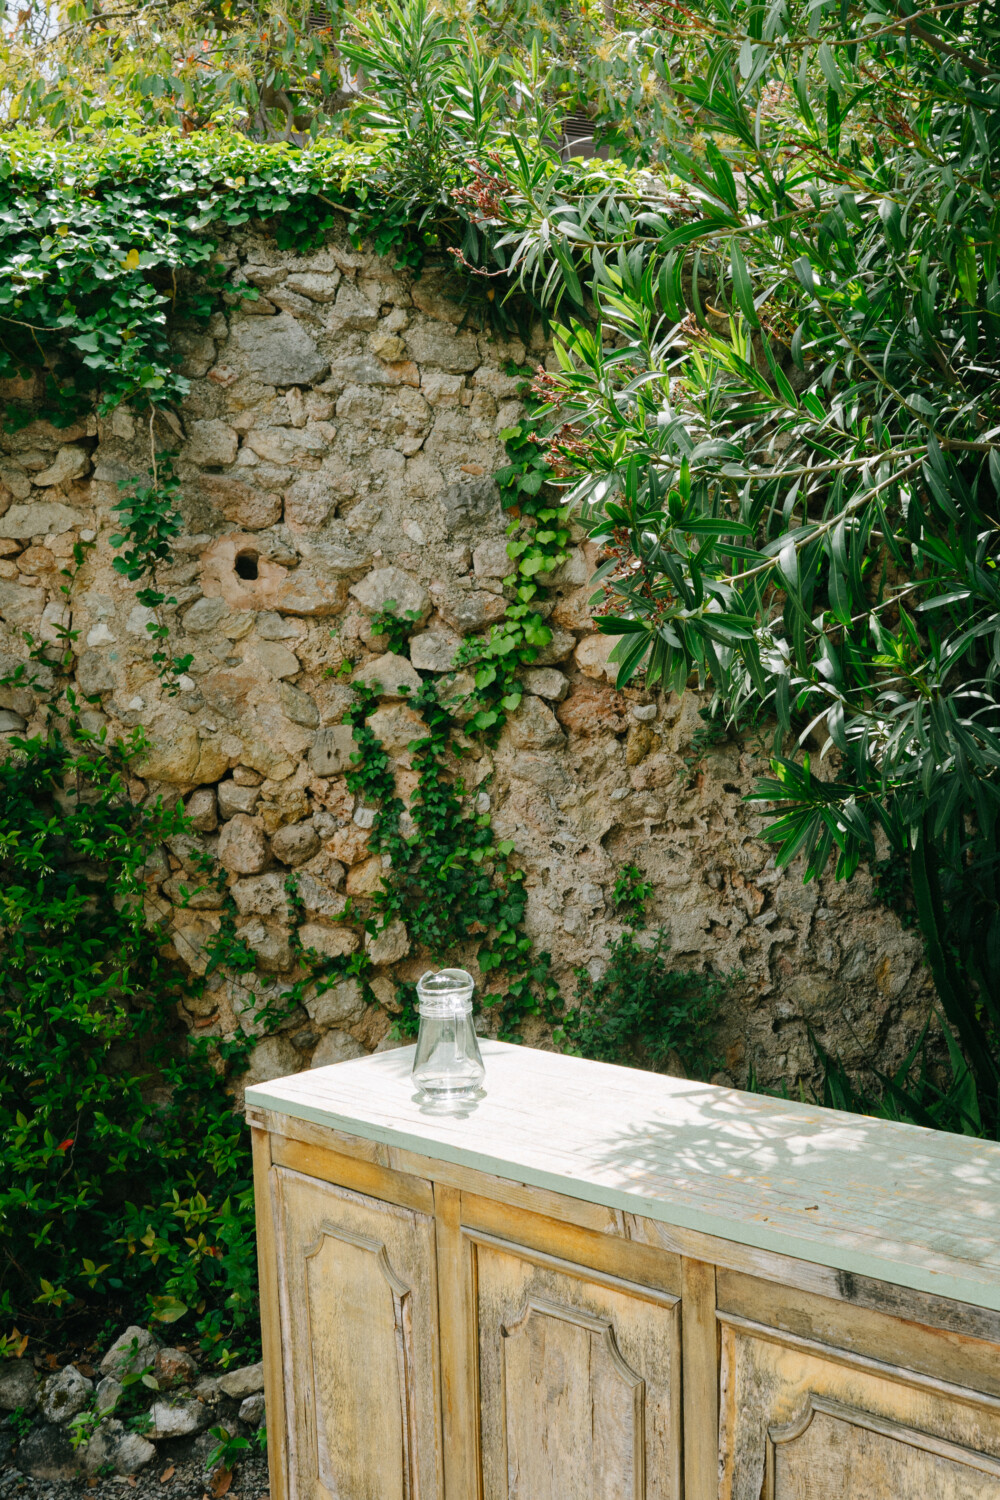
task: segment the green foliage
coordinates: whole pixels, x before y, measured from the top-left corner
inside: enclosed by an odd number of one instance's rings
[[[396,600],[389,599],[382,610],[375,612],[371,617],[371,628],[374,635],[380,637],[386,651],[397,654],[403,651],[410,636],[420,621],[420,611],[412,610],[405,611],[402,617],[398,615]]]
[[[813,1036],[812,1043],[822,1075],[821,1101],[825,1106],[978,1137],[986,1135],[973,1074],[946,1024],[941,1023],[940,1029],[946,1045],[948,1068],[930,1051],[929,1020],[916,1044],[892,1075],[869,1064],[865,1081],[850,1075],[838,1059],[829,1055]]]
[[[133,481],[119,481],[119,490],[134,492],[114,506],[124,530],[110,538],[111,545],[119,548],[127,545],[127,550],[113,561],[114,570],[132,582],[150,581],[136,591],[137,603],[154,612],[154,620],[147,623],[146,629],[156,646],[151,659],[169,697],[178,692],[177,678],[191,666],[192,656],[171,658],[163,648],[170,630],[155,613],[162,605],[176,605],[176,598],[167,596],[154,585],[157,566],[172,556],[171,542],[183,531],[183,521],[179,509],[179,481],[173,471],[168,453],[156,454],[148,472],[152,482],[146,486]]]
[[[142,902],[146,850],[183,829],[182,813],[131,803],[124,778],[139,741],[115,749],[93,739],[72,718],[47,740],[21,741],[0,769],[0,904],[4,949],[0,991],[0,1150],[5,1168],[0,1190],[0,1306],[37,1330],[68,1317],[88,1321],[105,1309],[143,1321],[187,1314],[205,1349],[224,1359],[253,1349],[256,1275],[245,1131],[203,1046],[187,1047],[175,1016],[181,989],[178,973],[162,954],[167,935],[147,925]]]
[[[474,951],[481,973],[505,978],[505,988],[483,994],[481,1004],[496,1007],[501,1037],[512,1039],[526,1015],[551,1012],[558,993],[549,972],[549,954],[535,953],[523,929],[526,900],[522,872],[511,865],[512,842],[495,840],[489,814],[470,810],[462,781],[456,777],[457,761],[453,717],[441,700],[448,694],[430,682],[407,700],[423,719],[428,733],[410,744],[411,762],[419,781],[408,808],[413,832],[403,831],[403,802],[396,796],[392,763],[366,721],[378,701],[373,693],[355,686],[356,701],[346,716],[358,747],[356,767],[347,774],[348,789],[368,802],[377,804],[369,848],[391,860],[367,928],[375,935],[396,919],[404,920],[411,939],[425,947],[433,960]],[[403,1036],[416,1033],[416,1016],[412,986],[396,997],[403,1007],[397,1026]]]
[[[49,405],[56,420],[69,421],[97,397],[103,412],[128,399],[161,404],[182,399],[189,384],[174,368],[167,337],[167,313],[205,318],[219,302],[223,268],[213,260],[219,235],[255,220],[274,221],[278,239],[286,248],[307,247],[327,233],[335,206],[353,207],[352,184],[370,171],[371,154],[360,147],[331,141],[302,152],[254,144],[237,135],[183,138],[168,132],[146,136],[112,131],[102,140],[55,144],[27,133],[8,134],[0,149],[0,254],[11,271],[0,286],[0,379],[42,371]]]
[[[551,457],[543,443],[549,429],[529,414],[521,422],[501,432],[511,463],[495,473],[503,506],[516,517],[507,528],[511,573],[503,581],[513,592],[502,621],[483,637],[466,640],[456,657],[456,666],[473,669],[475,689],[469,700],[472,727],[495,738],[509,714],[517,709],[524,694],[520,674],[552,639],[552,633],[536,603],[544,594],[544,578],[567,560],[570,532],[543,489],[552,472]]]
[[[578,276],[587,250],[596,322],[566,316],[558,337],[563,369],[551,398],[569,440],[556,445],[569,471],[570,494],[607,550],[603,630],[618,637],[619,684],[644,669],[647,683],[682,690],[692,674],[711,685],[729,718],[764,709],[778,718],[773,777],[760,784],[781,866],[801,855],[809,879],[831,863],[843,879],[876,855],[881,836],[909,866],[915,908],[947,1022],[971,1068],[986,1129],[997,1133],[1000,1080],[1000,779],[998,543],[1000,293],[994,163],[1000,144],[1000,38],[993,15],[966,7],[934,13],[916,28],[893,6],[794,5],[768,15],[703,0],[688,15],[708,62],[679,85],[703,135],[697,151],[672,150],[671,226],[620,196],[615,220],[602,220],[602,188],[570,206],[563,222]],[[550,218],[513,184],[500,209],[517,272],[530,286],[553,274]],[[822,776],[795,751],[822,728],[836,771]]]
[[[624,930],[607,945],[608,960],[602,975],[595,980],[586,968],[577,969],[576,1005],[563,1016],[554,1038],[564,1052],[597,1060],[664,1071],[676,1055],[691,1075],[704,1078],[720,1065],[713,1049],[712,1026],[729,981],[698,972],[675,970],[668,967],[669,938],[661,928],[650,943],[640,940],[635,934],[645,927],[645,906],[654,889],[635,865],[628,865],[617,875],[612,900]]]
[[[216,1439],[216,1446],[210,1452],[205,1461],[204,1467],[207,1472],[220,1466],[224,1469],[231,1469],[251,1448],[250,1440],[241,1436],[231,1434],[228,1429],[220,1425],[209,1429],[210,1436]]]

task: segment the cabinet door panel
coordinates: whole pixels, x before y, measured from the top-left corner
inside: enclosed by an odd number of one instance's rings
[[[290,1494],[302,1500],[436,1500],[440,1497],[436,1346],[436,1297],[433,1223],[430,1217],[311,1179],[282,1167],[272,1171],[281,1291],[282,1350],[288,1419]]]
[[[1000,1500],[1000,1401],[950,1384],[734,1318],[723,1317],[722,1354],[721,1497],[728,1500],[886,1500]]]
[[[471,1235],[475,1247],[480,1384],[483,1493],[486,1500],[656,1500],[680,1500],[679,1326],[678,1299],[517,1247]]]

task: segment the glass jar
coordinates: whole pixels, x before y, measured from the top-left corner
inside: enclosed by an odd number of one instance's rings
[[[485,1072],[472,1016],[474,983],[471,974],[459,969],[447,969],[437,972],[428,971],[418,982],[419,1032],[412,1072],[413,1081],[431,1098],[452,1099],[473,1096],[479,1091]]]

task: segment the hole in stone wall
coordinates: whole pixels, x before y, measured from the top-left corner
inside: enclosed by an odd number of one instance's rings
[[[237,554],[235,561],[235,572],[239,578],[250,581],[258,579],[258,553],[247,551]]]

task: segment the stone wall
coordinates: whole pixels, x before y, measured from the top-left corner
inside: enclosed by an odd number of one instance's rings
[[[348,894],[365,906],[383,872],[367,846],[372,810],[356,806],[342,777],[353,742],[341,718],[352,697],[340,667],[393,689],[447,669],[459,641],[502,617],[508,562],[493,470],[506,460],[497,434],[518,416],[518,375],[546,356],[540,335],[532,350],[461,327],[462,314],[432,275],[416,280],[342,239],[302,258],[279,253],[272,242],[248,235],[222,248],[232,289],[206,331],[176,328],[173,341],[191,387],[177,435],[158,424],[156,446],[179,448],[186,530],[160,580],[177,602],[168,611],[172,652],[194,655],[175,699],[162,694],[150,660],[149,615],[112,567],[117,481],[146,473],[151,453],[148,421],[122,409],[60,432],[41,421],[1,440],[0,601],[5,669],[24,656],[22,630],[51,637],[60,621],[78,631],[77,685],[101,701],[86,717],[116,737],[141,724],[154,745],[134,788],[184,798],[202,845],[229,871],[242,934],[258,955],[259,972],[238,982],[216,975],[185,1020],[202,1034],[254,1031],[256,1010],[293,976],[284,877],[295,868],[306,909],[305,942],[328,954],[349,951],[362,939],[340,920]],[[777,871],[743,796],[767,761],[765,735],[693,752],[699,698],[615,690],[605,663],[610,642],[594,633],[586,605],[595,556],[581,534],[550,595],[553,641],[527,676],[528,692],[493,753],[471,743],[466,782],[527,871],[529,933],[550,954],[567,998],[580,964],[597,974],[616,931],[608,895],[620,866],[635,861],[654,883],[653,917],[669,929],[676,964],[735,973],[719,1028],[728,1078],[794,1083],[813,1068],[806,1026],[846,1059],[899,1057],[925,1017],[930,994],[917,937],[875,902],[864,872],[846,887]],[[257,1047],[250,1077],[262,1079],[387,1045],[391,1015],[347,982]],[[194,970],[204,969],[204,941],[218,927],[220,899],[206,891],[180,911],[180,887],[197,883],[188,840],[177,840],[150,862],[150,910],[170,922],[177,956]],[[405,746],[414,735],[414,711],[390,691],[375,725],[395,761],[401,796],[416,784]],[[385,659],[370,618],[389,599],[420,616],[409,660]],[[428,963],[398,932],[376,951],[375,993],[392,1004],[390,977],[416,979]],[[0,690],[4,734],[43,726],[30,691]],[[76,539],[96,540],[65,613],[59,576]],[[525,1040],[545,1044],[544,1031],[528,1027]]]

